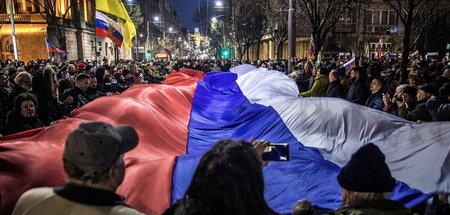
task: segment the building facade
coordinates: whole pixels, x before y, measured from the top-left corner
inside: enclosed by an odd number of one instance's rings
[[[385,4],[378,2],[378,3],[359,10],[350,10],[345,13],[327,36],[321,51],[322,59],[328,59],[334,57],[339,57],[339,53],[352,56],[365,55],[367,45],[370,59],[376,57],[377,47],[381,46],[382,55],[389,53],[395,53],[400,56],[403,46],[403,37],[404,27],[396,14],[392,8]],[[442,13],[438,12],[429,26],[425,30],[416,47],[421,53],[434,52],[438,52],[440,58],[447,54],[446,45],[450,43],[450,16],[446,13]],[[296,50],[295,54],[296,58],[305,59],[309,57],[310,35],[298,26],[297,27]],[[275,59],[275,48],[273,43],[267,36],[260,42],[259,53],[259,59]],[[257,46],[255,43],[250,50],[250,60],[255,60],[257,57]],[[286,41],[283,46],[281,55],[283,59],[287,59],[288,55],[288,42]],[[412,32],[412,42],[417,37],[418,31]]]

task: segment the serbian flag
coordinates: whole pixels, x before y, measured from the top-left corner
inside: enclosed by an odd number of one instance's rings
[[[66,180],[62,165],[62,153],[68,133],[77,127],[79,123],[91,120],[105,121],[114,125],[129,124],[137,130],[140,140],[137,147],[125,155],[126,175],[123,183],[116,192],[126,197],[126,203],[147,214],[160,214],[183,196],[192,178],[201,156],[218,141],[225,138],[267,140],[272,142],[289,144],[291,160],[286,162],[271,162],[263,168],[266,202],[276,211],[283,214],[290,213],[298,200],[305,199],[311,200],[316,208],[336,209],[342,205],[341,190],[336,178],[341,168],[361,146],[370,143],[376,144],[386,156],[386,162],[397,182],[391,197],[410,208],[424,202],[436,191],[450,192],[450,143],[450,122],[429,122],[422,124],[408,121],[390,114],[335,98],[298,98],[298,86],[283,73],[256,69],[249,65],[243,65],[226,72],[205,73],[185,69],[169,74],[163,85],[136,85],[119,95],[99,98],[79,109],[71,118],[58,121],[55,125],[4,137],[0,142],[0,193],[2,198],[0,214],[10,214],[19,196],[30,188],[46,186],[62,186]]]
[[[352,59],[343,64],[343,67],[345,67],[347,72],[351,71],[356,65],[356,57],[353,57]]]
[[[122,47],[123,37],[123,27],[122,27],[117,23],[102,13],[98,11],[96,11],[96,35],[98,36],[110,38],[118,47]]]
[[[53,44],[46,38],[45,41],[46,39],[46,44],[48,52],[49,53],[58,53],[62,55],[60,56],[66,56],[67,54],[67,52],[63,50],[58,48]]]

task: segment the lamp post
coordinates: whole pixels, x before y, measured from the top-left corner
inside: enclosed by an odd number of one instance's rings
[[[12,0],[9,0],[9,6],[10,14],[11,26],[12,32],[13,44],[14,54],[15,60],[18,60],[18,53],[17,44],[15,28],[14,19],[14,13]]]
[[[296,34],[295,33],[294,13],[293,0],[289,0],[289,4],[288,21],[288,47],[289,45],[288,54],[288,73],[291,73],[293,69],[293,63],[294,59]]]

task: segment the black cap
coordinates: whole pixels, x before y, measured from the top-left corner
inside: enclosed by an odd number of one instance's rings
[[[341,170],[338,176],[338,181],[341,187],[347,190],[357,192],[373,192],[375,193],[390,192],[394,189],[396,181],[391,175],[390,171],[385,161],[385,156],[376,145],[370,143],[360,148],[357,152],[353,154],[350,160]]]

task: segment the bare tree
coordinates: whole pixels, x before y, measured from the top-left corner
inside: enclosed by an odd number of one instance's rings
[[[401,74],[400,81],[403,83],[407,81],[408,75],[407,70],[409,59],[409,53],[412,45],[415,46],[426,27],[430,25],[433,18],[437,12],[440,7],[446,7],[443,5],[444,1],[442,0],[382,0],[386,3],[394,10],[400,21],[404,25],[403,40],[403,45],[401,67]],[[417,38],[411,43],[412,33],[418,30]]]
[[[288,5],[288,0],[263,0],[261,3],[261,7],[264,12],[266,19],[266,26],[267,32],[271,37],[272,41],[275,45],[275,54],[276,58],[280,59],[282,51],[283,44],[288,38]]]
[[[65,29],[66,26],[64,22],[68,17],[69,13],[73,7],[76,7],[84,1],[70,0],[69,4],[65,10],[61,12],[57,6],[57,0],[43,0],[43,4],[41,1],[27,0],[26,1],[32,4],[36,9],[37,7],[41,16],[46,19],[47,23],[52,24],[56,30],[56,34],[60,48],[61,50],[67,50]]]
[[[297,0],[298,5],[297,10],[297,17],[299,22],[304,23],[306,27],[310,29],[311,33],[314,43],[314,58],[316,59],[318,55],[324,44],[327,35],[332,29],[347,10],[356,8],[363,3],[367,3],[367,1],[359,0]]]

